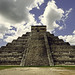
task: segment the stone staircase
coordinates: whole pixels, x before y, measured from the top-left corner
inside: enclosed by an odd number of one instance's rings
[[[48,33],[47,32],[47,36],[49,44],[49,45],[51,49],[52,54],[54,62],[54,65],[75,65],[75,46],[69,46],[71,45],[67,42],[65,42],[61,39],[60,39],[52,34]]]
[[[6,46],[2,46],[0,49],[0,65],[13,65],[28,66],[47,66],[62,65],[75,65],[75,46],[69,46],[71,45],[67,42],[62,41],[64,40],[58,38],[58,37],[53,35],[46,31],[46,26],[32,26],[31,31],[32,32],[28,32],[25,34],[21,36],[23,37],[18,37],[18,39],[17,40],[13,40],[12,42],[7,44]]]
[[[29,66],[44,66],[42,65],[47,66],[49,66],[49,62],[47,56],[47,52],[45,44],[44,35],[44,33],[35,32],[37,33],[32,33],[31,32],[30,37],[28,41],[28,48],[25,56],[25,60],[24,63],[25,61],[24,65]]]

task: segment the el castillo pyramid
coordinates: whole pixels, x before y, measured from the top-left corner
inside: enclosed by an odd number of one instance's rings
[[[17,40],[13,40],[12,43],[8,43],[6,46],[2,46],[0,49],[0,65],[13,65],[28,66],[47,66],[62,65],[75,65],[75,46],[69,46],[71,45],[67,42],[62,41],[64,40],[58,38],[58,37],[53,35],[46,31],[46,26],[32,26],[31,28],[31,32],[27,32],[26,34],[22,35],[22,37],[18,37],[18,39]]]

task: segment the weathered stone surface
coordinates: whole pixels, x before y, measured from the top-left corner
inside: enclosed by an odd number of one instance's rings
[[[32,26],[31,31],[32,32],[27,32],[27,33],[22,35],[22,37],[18,37],[18,39],[17,40],[13,40],[12,43],[8,43],[7,45],[0,48],[0,65],[13,65],[28,66],[46,66],[61,65],[75,65],[75,46],[69,46],[71,45],[67,42],[62,41],[64,40],[58,38],[58,37],[53,35],[53,34],[48,33],[50,32],[46,32],[46,26]]]

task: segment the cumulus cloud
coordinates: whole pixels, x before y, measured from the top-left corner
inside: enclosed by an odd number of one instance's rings
[[[32,24],[36,24],[36,22],[33,14],[30,14],[29,11],[33,9],[32,8],[36,7],[39,8],[39,4],[40,5],[45,1],[43,0],[0,0],[0,38],[1,40],[6,33],[11,34],[15,34],[11,36],[4,36],[8,38],[4,39],[6,42],[11,41],[15,38],[17,38],[17,37],[22,35],[23,34],[27,31],[29,31],[29,29]],[[12,25],[14,27],[18,30],[17,31],[11,30],[10,30]],[[27,25],[24,25],[25,24]]]
[[[11,28],[9,24],[7,23],[2,22],[4,23],[2,23],[1,19],[0,22],[1,20],[0,27],[0,39],[3,39],[3,37],[5,34],[6,33],[7,33],[10,28]]]
[[[75,30],[74,29],[73,34],[75,34]]]
[[[59,27],[59,25],[55,22],[60,20],[61,20],[61,19],[63,16],[64,11],[60,8],[56,7],[58,6],[56,5],[54,0],[50,1],[49,1],[46,8],[45,9],[44,13],[42,13],[44,14],[39,17],[41,21],[41,23],[47,25],[48,29],[50,32],[54,30],[54,29]]]
[[[0,15],[2,15],[5,19],[6,17],[6,21],[14,23],[18,23],[24,21],[29,22],[29,18],[30,19],[28,16],[29,14],[29,10],[26,8],[30,8],[28,9],[36,7],[39,8],[38,3],[40,5],[45,1],[43,0],[0,0]]]
[[[39,7],[43,2],[44,4],[44,0],[0,0],[0,39],[2,39],[7,42],[11,42],[13,39],[17,39],[19,37],[23,35],[21,34],[25,34],[25,33],[30,31],[31,24],[32,25],[40,25],[42,23],[43,25],[47,25],[48,29],[50,32],[54,31],[55,27],[56,28],[62,29],[64,27],[62,26],[61,26],[55,22],[62,20],[63,21],[67,19],[68,15],[72,10],[73,9],[68,10],[64,16],[64,12],[65,13],[63,9],[57,7],[57,5],[56,5],[54,0],[48,2],[47,7],[46,7],[44,12],[43,15],[42,14],[39,18],[41,23],[37,24],[37,23],[34,17],[35,16],[34,14],[30,14],[29,11],[33,9],[35,6],[37,9],[41,9]],[[16,28],[16,32],[15,30],[10,30],[12,25],[14,27]],[[65,36],[61,36],[59,37],[64,38],[65,41],[67,37],[68,36],[63,37]],[[6,33],[8,34],[12,34],[11,36],[7,35],[5,35]],[[3,38],[4,34],[5,36],[7,38]],[[75,33],[74,31],[73,33]],[[69,35],[68,37],[70,37]],[[73,36],[74,38],[74,35]]]
[[[7,37],[3,40],[6,42],[12,42],[14,38],[15,39],[18,39],[16,38],[20,37],[27,32],[30,32],[31,30],[31,25],[38,25],[34,18],[32,14],[31,15],[30,13],[29,18],[31,18],[29,22],[29,24],[28,22],[25,26],[25,22],[18,23],[13,26],[18,30],[14,31],[16,30],[10,30],[6,33],[13,34],[15,35],[9,36],[5,36]],[[40,26],[40,23],[39,24]]]
[[[66,35],[64,36],[60,35],[59,38],[65,40],[63,41],[68,42],[72,45],[75,45],[75,31],[73,31],[73,35]]]
[[[27,9],[32,10],[32,8],[37,7],[37,9],[41,9],[39,7],[43,2],[44,4],[44,0],[33,0],[34,1],[32,2],[32,0],[30,1],[27,2],[29,3],[30,2],[30,6],[26,8],[29,8]],[[32,3],[31,5],[31,1]]]
[[[58,8],[58,6],[56,5],[56,2],[54,0],[48,2],[47,6],[46,7],[44,12],[43,15],[40,16],[39,18],[42,24],[47,25],[48,31],[52,32],[53,30],[55,30],[55,28],[58,28],[60,30],[65,28],[65,21],[68,18],[69,13],[72,11],[72,8],[70,8],[69,10],[66,10],[66,12],[62,8]],[[60,21],[62,21],[63,22],[63,25],[60,25]],[[57,21],[59,22],[57,23]],[[59,24],[58,24],[59,23]]]
[[[0,34],[0,39],[3,39],[3,34]]]

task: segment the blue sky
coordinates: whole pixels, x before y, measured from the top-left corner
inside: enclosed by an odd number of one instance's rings
[[[74,25],[75,21],[75,15],[74,17],[75,13],[75,3],[74,5],[75,1],[74,0],[70,1],[72,0],[54,0],[56,1],[56,5],[60,8],[61,8],[65,11],[70,9],[71,8],[72,8],[72,12],[70,13],[68,18],[67,18],[65,22],[66,26],[67,27],[63,30],[58,31],[60,30],[56,30],[56,34],[57,36],[60,35],[68,35],[72,34],[72,33],[75,28],[75,23]],[[47,5],[48,1],[51,1],[49,0],[44,0],[45,2],[40,6],[40,10],[35,8],[29,12],[35,14],[37,16],[35,17],[38,21],[38,16],[41,16],[39,15],[43,14],[44,10]],[[38,11],[38,14],[37,13]]]
[[[0,25],[0,46],[6,45],[8,42],[12,42],[12,40],[17,39],[17,38],[22,36],[22,34],[26,34],[25,33],[30,31],[31,24],[32,25],[47,25],[47,30],[51,33],[52,33],[56,36],[58,36],[61,40],[62,38],[65,42],[69,42],[71,45],[75,45],[75,20],[74,22],[75,18],[75,0],[37,0],[39,1],[35,0],[0,0],[0,22],[1,20]]]
[[[62,34],[63,35],[68,35],[72,34],[73,30],[75,30],[75,15],[74,17],[75,13],[75,3],[74,5],[75,1],[75,0],[70,1],[72,0],[55,0],[58,7],[62,8],[64,11],[69,10],[67,9],[72,8],[72,12],[67,16],[70,16],[66,19],[65,24],[66,22],[66,29],[62,30],[61,32],[57,31],[58,35]]]

